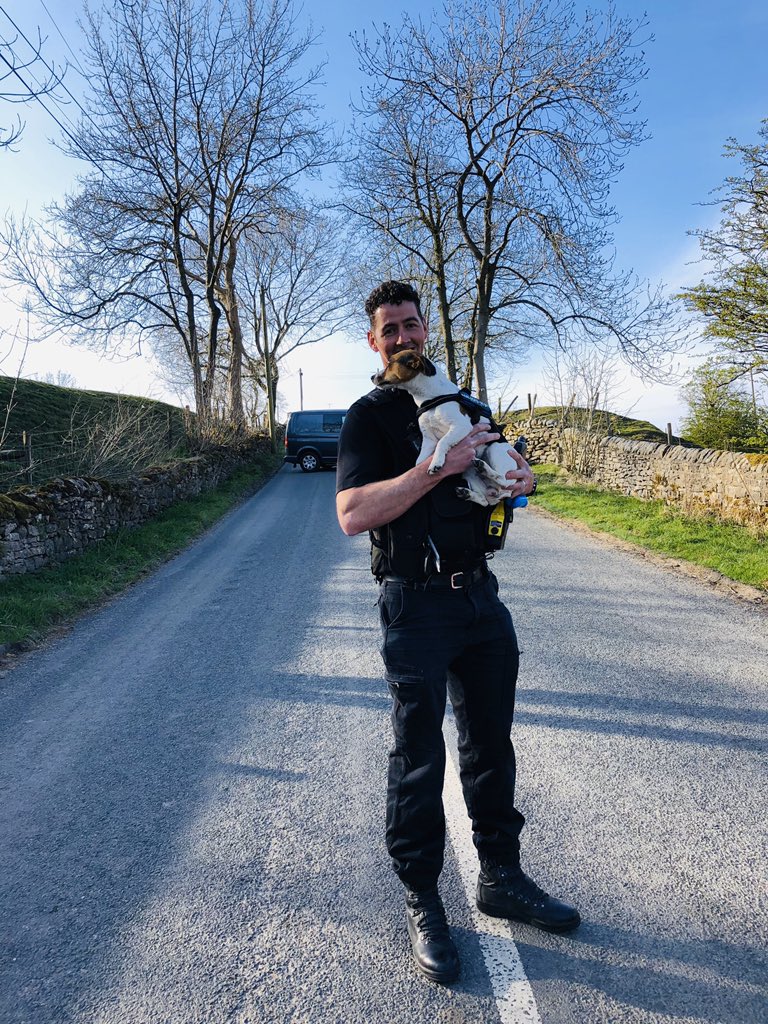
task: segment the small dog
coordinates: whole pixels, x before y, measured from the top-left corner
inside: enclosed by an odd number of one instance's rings
[[[409,392],[419,406],[419,424],[423,439],[417,465],[431,457],[429,473],[437,473],[444,464],[447,451],[465,437],[474,425],[470,412],[461,401],[459,388],[452,382],[427,358],[412,350],[404,350],[393,355],[386,368],[373,375],[372,382],[381,388],[400,388]],[[506,471],[519,468],[507,451],[512,445],[504,441],[489,443],[479,451],[473,467],[462,474],[468,486],[455,489],[458,496],[485,506],[495,504],[510,493],[505,489],[512,483],[506,479]],[[475,421],[490,423],[488,416],[479,414]],[[470,397],[467,404],[474,402]]]

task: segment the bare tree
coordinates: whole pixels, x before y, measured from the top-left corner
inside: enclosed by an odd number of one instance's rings
[[[448,377],[456,383],[468,360],[460,345],[463,330],[466,337],[471,306],[471,262],[454,216],[455,195],[454,174],[440,153],[442,123],[432,108],[422,103],[419,96],[402,89],[384,97],[378,83],[366,90],[353,131],[357,145],[356,157],[346,164],[346,198],[342,207],[363,222],[366,232],[366,252],[386,273],[378,272],[374,277],[404,277],[420,287],[424,295],[434,292],[432,336],[439,336]],[[366,58],[368,45],[364,37],[355,39],[364,70],[374,72]]]
[[[340,274],[344,237],[338,225],[325,214],[314,214],[306,207],[294,206],[283,211],[276,232],[266,245],[252,245],[244,272],[244,289],[253,300],[257,286],[264,285],[271,336],[270,348],[278,358],[283,358],[300,346],[329,337],[340,329],[349,312],[345,281]],[[256,347],[260,352],[258,323],[251,319]]]
[[[211,416],[215,377],[220,365],[227,274],[232,274],[242,233],[258,231],[301,177],[333,157],[311,93],[319,70],[305,66],[312,35],[298,31],[290,0],[250,0],[242,5],[208,4],[201,0],[137,0],[104,14],[86,13],[91,94],[86,113],[65,150],[92,163],[93,170],[81,179],[78,192],[50,209],[50,226],[10,225],[11,272],[34,289],[38,309],[52,329],[73,329],[78,338],[110,348],[174,334],[179,340],[191,370],[196,408],[201,422]]]
[[[22,339],[18,324],[12,334],[0,329],[0,356],[0,368],[9,369],[6,365],[12,357],[16,359],[13,375],[4,372],[3,390],[5,394],[0,402],[0,460],[2,460],[4,451],[9,434],[11,414],[16,406],[16,394],[30,342],[29,333],[29,326],[27,322],[26,337]],[[7,349],[4,347],[6,334],[9,342]],[[20,348],[20,354],[18,354],[17,344]]]
[[[44,41],[38,29],[36,42],[31,40],[18,30],[11,38],[0,34],[0,104],[24,104],[49,94],[62,82],[66,67],[60,70],[48,64],[42,53]],[[15,123],[7,127],[0,126],[0,149],[13,150],[20,139],[25,126],[21,118],[17,115]],[[23,56],[19,53],[22,38],[28,51]],[[5,13],[11,25],[16,28],[15,22]],[[42,72],[42,79],[36,77]]]
[[[368,123],[360,139],[381,138],[369,167],[356,170],[356,196],[373,197],[379,188],[389,189],[395,212],[388,220],[377,206],[369,220],[401,245],[401,225],[417,225],[428,237],[428,260],[439,290],[450,282],[471,322],[470,368],[481,396],[486,397],[486,351],[516,342],[556,340],[566,346],[574,332],[600,340],[610,336],[629,360],[647,369],[679,338],[673,329],[674,311],[658,292],[642,300],[632,275],[615,273],[610,255],[610,226],[615,218],[607,196],[625,153],[644,138],[644,125],[636,118],[635,86],[645,73],[639,37],[644,26],[607,12],[578,19],[572,3],[544,0],[459,0],[428,26],[406,14],[400,27],[356,40],[361,66],[373,82],[362,104]],[[435,260],[435,202],[437,195],[445,254],[458,254],[459,278],[453,277],[453,258]],[[467,303],[462,282],[471,288]]]
[[[620,384],[621,372],[614,353],[605,345],[596,345],[588,338],[583,338],[564,349],[555,343],[545,354],[543,361],[543,379],[555,406],[563,464],[578,473],[589,476],[593,475],[597,467],[600,441],[613,432],[613,408],[621,397]]]
[[[271,358],[272,399],[276,399],[280,360],[300,346],[321,341],[340,329],[350,314],[351,302],[345,271],[346,238],[338,223],[323,212],[315,212],[309,205],[296,202],[276,212],[268,223],[262,222],[260,232],[244,232],[235,244],[233,239],[217,292],[226,320],[226,331],[222,332],[214,394],[217,403],[227,408],[230,420],[238,420],[231,411],[239,406],[244,417],[257,415],[259,406],[257,392],[266,390],[266,358]],[[182,390],[189,386],[189,367],[180,356],[177,338],[167,335],[162,361],[171,369],[166,379]],[[261,301],[263,291],[267,326],[268,352],[265,348]]]
[[[245,367],[252,382],[265,379],[265,350],[260,295],[263,289],[273,394],[275,401],[279,374],[279,361],[299,346],[323,340],[339,330],[348,315],[349,297],[343,275],[345,236],[339,224],[323,212],[315,212],[308,203],[295,201],[276,212],[267,231],[243,233],[240,243],[240,258],[227,277],[227,294],[224,300],[233,348],[230,364],[230,394],[241,364]]]
[[[67,371],[60,370],[54,371],[48,371],[40,378],[42,382],[54,385],[58,387],[73,389],[77,387],[77,380],[75,376]]]

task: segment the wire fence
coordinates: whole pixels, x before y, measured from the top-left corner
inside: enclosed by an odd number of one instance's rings
[[[15,430],[0,438],[0,492],[7,492],[22,485],[35,485],[57,477],[71,477],[84,476],[109,479],[118,479],[179,454],[185,449],[186,435],[170,412],[153,412],[117,409],[112,415],[96,419],[68,430]]]

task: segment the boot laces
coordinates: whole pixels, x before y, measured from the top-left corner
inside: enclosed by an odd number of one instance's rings
[[[516,896],[521,899],[532,904],[543,903],[548,897],[547,893],[530,878],[521,868],[503,865],[494,865],[492,870],[500,882],[514,890]]]
[[[419,893],[409,901],[412,911],[413,919],[422,937],[427,940],[444,939],[449,933],[448,926],[444,908],[439,895],[435,893]]]

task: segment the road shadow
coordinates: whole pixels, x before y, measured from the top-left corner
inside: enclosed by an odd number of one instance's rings
[[[643,1014],[641,1019],[692,1020],[721,1024],[728,1022],[750,1024],[766,1019],[765,962],[753,948],[703,941],[672,941],[652,934],[640,935],[624,929],[593,925],[586,921],[575,936],[550,941],[545,949],[537,942],[535,930],[517,924],[511,928],[534,993],[541,993],[540,1005],[560,1021],[580,1021],[584,1019],[562,997],[562,993],[580,993],[600,1009],[601,1019],[610,1020],[613,1003],[623,1017],[627,1009]],[[746,977],[731,959],[738,953],[737,964],[752,965]]]
[[[651,738],[673,743],[690,743],[707,747],[724,747],[763,754],[766,747],[765,740],[759,737],[750,737],[732,730],[719,732],[702,730],[695,725],[670,727],[656,721],[657,711],[650,708],[644,709],[645,702],[627,702],[621,707],[607,705],[599,694],[594,694],[594,702],[579,700],[577,715],[568,710],[568,700],[562,702],[566,707],[562,713],[546,712],[532,705],[545,703],[539,699],[530,699],[529,693],[523,691],[518,698],[515,719],[519,725],[533,725],[550,729],[641,738]],[[731,716],[728,708],[722,708],[722,718],[730,723],[745,724],[764,729],[768,726],[768,716],[757,713],[747,717],[739,717],[738,713]],[[687,711],[678,709],[675,715],[686,715],[695,721],[699,718],[697,706],[691,705]],[[610,710],[612,717],[608,718],[591,716],[583,712],[590,707],[597,711]],[[653,716],[653,720],[645,722],[627,720],[626,714]],[[557,691],[551,691],[551,704],[560,704]],[[711,721],[711,716],[704,716],[706,721]]]

